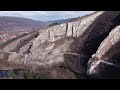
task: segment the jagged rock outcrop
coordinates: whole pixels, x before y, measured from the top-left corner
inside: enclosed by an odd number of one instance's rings
[[[76,41],[76,39],[82,35],[84,35],[83,34],[89,26],[89,25],[93,23],[95,19],[103,13],[102,11],[94,14],[85,18],[80,19],[82,20],[71,22],[65,23],[51,27],[48,28],[43,30],[40,30],[39,33],[38,37],[34,39],[32,46],[31,44],[30,53],[26,54],[20,55],[20,53],[14,53],[9,56],[8,61],[14,62],[20,64],[24,64],[30,66],[28,65],[35,66],[33,65],[48,67],[63,67],[72,70],[77,73],[84,74],[86,71],[84,67],[81,63],[80,61],[81,59],[81,55],[79,55],[79,53],[73,51],[73,49],[71,45]],[[77,46],[76,48],[78,48]],[[6,46],[5,47],[6,49]]]
[[[118,78],[120,78],[120,59],[119,61],[120,55],[119,56],[120,50],[120,26],[115,27],[112,31],[111,31],[109,35],[101,44],[96,53],[92,55],[92,57],[89,62],[88,64],[89,64],[88,74],[94,77],[95,78],[108,78],[110,79],[115,78],[113,79]]]
[[[25,45],[31,40],[35,38],[37,35],[38,37],[38,32],[33,32],[35,33],[29,34],[27,35],[16,40],[15,40],[12,42],[6,45],[3,49],[5,51],[9,51],[7,52],[11,51],[15,51],[18,52],[20,47],[21,47]]]
[[[22,37],[16,39],[7,44],[3,44],[1,51],[2,50],[12,53],[5,59],[9,62],[11,62],[17,64],[22,64],[28,67],[31,67],[34,71],[39,67],[44,67],[44,68],[47,74],[48,73],[51,78],[85,78],[87,70],[88,68],[88,73],[91,77],[93,72],[89,71],[96,61],[102,61],[97,57],[103,57],[103,56],[113,45],[112,41],[111,43],[110,41],[110,46],[106,44],[105,48],[106,52],[104,50],[102,46],[99,50],[98,48],[102,41],[107,37],[113,28],[120,24],[120,11],[106,11],[108,12],[103,11],[99,11],[87,16],[86,17],[71,21],[67,23],[64,23],[46,28],[39,31],[39,33],[35,32],[36,33],[31,33]],[[95,54],[96,58],[98,59],[94,58],[90,59],[93,54],[98,50],[98,54]],[[95,69],[96,73],[100,74],[98,73],[100,72]],[[114,36],[109,39],[113,40]],[[89,64],[87,66],[87,64],[89,60]],[[105,55],[106,59],[107,55]],[[46,69],[50,68],[50,70]],[[105,40],[108,41],[109,43],[109,40]],[[110,56],[112,53],[111,51]]]

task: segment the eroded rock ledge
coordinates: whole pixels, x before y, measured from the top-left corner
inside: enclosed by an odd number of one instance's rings
[[[38,32],[31,33],[27,35],[21,37],[12,41],[7,44],[2,44],[5,46],[4,47],[0,49],[6,52],[10,52],[9,53],[6,59],[2,51],[0,55],[3,56],[0,60],[4,60],[17,64],[22,64],[29,67],[33,67],[32,68],[31,70],[35,71],[38,67],[44,67],[44,69],[53,78],[82,78],[86,76],[88,74],[90,77],[105,78],[109,76],[109,74],[106,74],[106,76],[102,76],[102,74],[110,72],[109,71],[109,67],[106,65],[109,65],[115,72],[117,69],[119,73],[119,55],[118,56],[119,50],[119,33],[120,15],[120,11],[100,11],[80,19],[66,23],[64,23],[43,29]],[[118,73],[118,78],[120,74]],[[47,69],[49,68],[50,70]],[[105,68],[104,70],[102,69]]]

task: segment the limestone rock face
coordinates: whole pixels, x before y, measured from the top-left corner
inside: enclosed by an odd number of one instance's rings
[[[83,33],[84,33],[88,26],[99,16],[103,13],[102,10],[101,12],[97,12],[97,13],[82,19],[78,21],[76,21],[65,23],[51,27],[48,27],[48,28],[44,30],[40,30],[39,35],[35,40],[34,42],[33,40],[33,48],[39,47],[37,46],[43,44],[41,43],[50,42],[56,42],[54,41],[58,40],[62,38],[71,37],[78,37]]]
[[[10,55],[9,54],[8,61],[10,62],[19,64],[23,64],[27,66],[32,66],[51,67],[63,67],[72,70],[73,72],[82,74],[86,72],[86,71],[83,65],[80,63],[81,57],[78,53],[73,51],[72,46],[72,45],[76,40],[77,38],[81,36],[92,23],[93,22],[103,13],[105,13],[102,11],[100,12],[96,12],[96,13],[89,16],[78,21],[74,21],[66,23],[65,23],[44,29],[39,31],[39,35],[35,38],[31,38],[32,33],[28,35],[18,39],[5,46],[3,50],[7,51],[11,51],[13,50],[19,53],[14,53]],[[25,40],[27,40],[30,38],[29,42],[24,44],[25,45],[18,45],[20,44]],[[11,48],[9,47],[14,46]],[[20,42],[21,40],[21,43]]]
[[[33,32],[9,42],[8,44],[2,44],[4,45],[2,49],[4,52],[0,54],[2,59],[5,55],[5,52],[8,52],[6,60],[10,62],[20,65],[19,64],[25,65],[27,67],[32,68],[31,70],[35,71],[36,69],[41,68],[43,68],[39,70],[41,71],[44,69],[44,73],[47,73],[48,77],[51,78],[65,78],[70,79],[68,78],[74,79],[78,78],[83,79],[81,78],[86,78],[87,74],[91,77],[100,78],[108,78],[113,69],[114,71],[115,71],[113,75],[119,75],[117,76],[112,76],[114,77],[118,77],[120,76],[119,71],[119,44],[120,34],[119,30],[120,26],[118,26],[120,23],[120,11],[99,11],[87,16],[82,17],[74,21],[75,20],[65,23],[64,23],[46,28],[39,30],[39,32]]]

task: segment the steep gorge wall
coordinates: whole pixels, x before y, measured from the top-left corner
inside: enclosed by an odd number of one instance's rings
[[[50,76],[56,76],[53,78],[66,78],[66,75],[72,75],[68,78],[82,78],[81,75],[83,76],[86,75],[87,69],[89,70],[91,66],[93,62],[97,60],[91,59],[90,59],[93,54],[98,50],[98,56],[99,54],[102,55],[99,51],[100,49],[99,50],[98,48],[102,41],[107,37],[113,28],[120,24],[120,11],[111,11],[103,12],[105,11],[101,11],[93,14],[80,19],[80,20],[73,21],[66,23],[65,23],[51,27],[49,27],[39,31],[38,35],[36,35],[32,38],[30,40],[31,35],[26,36],[22,38],[16,40],[5,46],[4,45],[4,50],[10,49],[9,45],[16,43],[18,49],[14,49],[14,53],[10,54],[8,57],[8,61],[11,62],[19,64],[23,64],[27,66],[30,66],[35,69],[37,67],[51,68],[52,69],[48,72],[51,72]],[[28,40],[26,41],[28,42],[23,44],[25,45],[18,45],[21,44],[16,42],[18,42],[24,39]],[[54,74],[58,72],[59,71],[56,70],[63,70],[58,74]],[[89,64],[87,66],[87,64],[89,60]],[[92,73],[90,73],[91,77]],[[89,73],[89,71],[88,70],[88,75]]]
[[[81,74],[86,72],[87,71],[83,68],[85,67],[79,64],[81,64],[80,61],[81,57],[80,56],[77,52],[73,52],[72,48],[71,44],[72,45],[76,39],[84,33],[89,26],[90,25],[104,12],[100,11],[102,12],[97,12],[94,14],[85,18],[80,19],[82,20],[71,22],[65,23],[51,27],[47,28],[43,30],[40,30],[39,33],[38,37],[33,40],[32,43],[27,45],[27,44],[24,46],[29,46],[30,44],[30,50],[26,50],[30,52],[29,53],[21,55],[23,53],[13,53],[9,56],[8,61],[10,62],[27,65],[28,66],[33,66],[31,67],[37,66],[52,67],[56,67],[60,68],[63,67],[67,69],[71,70],[77,73],[81,73]],[[24,47],[21,47],[21,48],[19,52],[24,52]],[[3,48],[6,48],[11,45],[10,44],[6,46]],[[17,42],[15,40],[14,43],[12,42],[11,44],[13,44]],[[19,41],[19,39],[17,40],[18,41]],[[19,38],[21,39],[23,38]],[[18,44],[20,43],[16,43]],[[78,48],[77,46],[76,48]]]

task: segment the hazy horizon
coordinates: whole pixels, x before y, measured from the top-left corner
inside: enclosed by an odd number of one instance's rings
[[[0,11],[0,16],[6,16],[15,17],[19,17],[31,19],[39,21],[51,21],[63,19],[73,18],[86,15],[87,14],[93,13],[95,11]]]

